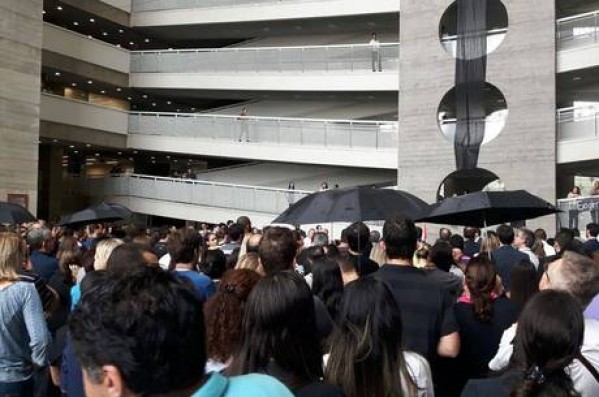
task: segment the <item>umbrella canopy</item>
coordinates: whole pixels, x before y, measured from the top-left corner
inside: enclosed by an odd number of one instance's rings
[[[28,222],[32,222],[37,219],[25,208],[18,204],[6,202],[0,202],[0,223],[17,224]]]
[[[291,206],[272,222],[277,223],[300,224],[308,224],[332,222],[348,222],[384,220],[391,216],[401,214],[413,217],[420,216],[426,213],[428,205],[417,197],[402,191],[386,189],[378,189],[371,187],[355,187],[353,188],[337,189],[314,193],[303,198]]]
[[[97,222],[106,222],[123,220],[131,216],[132,212],[122,205],[109,203],[101,203],[101,204],[94,206],[88,208],[62,217],[59,224],[62,225],[76,225],[87,224]]]
[[[478,227],[483,227],[507,222],[531,219],[559,212],[557,208],[548,202],[524,190],[514,191],[486,192],[478,192],[450,198],[431,206],[428,215],[417,220],[421,222]]]

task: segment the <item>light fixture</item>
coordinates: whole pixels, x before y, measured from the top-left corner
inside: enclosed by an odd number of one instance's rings
[[[87,147],[89,148],[90,146],[91,148],[91,144],[87,143],[86,146]]]
[[[58,5],[60,6],[58,6],[55,8],[59,11],[62,11],[63,10],[62,6]]]
[[[172,156],[168,155],[167,154],[166,159],[170,159],[171,157]]]
[[[119,29],[118,31],[120,34],[124,33],[124,30],[123,29]]]
[[[181,110],[180,109],[176,109],[176,112],[180,112]]]
[[[78,154],[79,153],[76,149],[74,152],[74,154]]]
[[[55,72],[55,74],[54,72],[55,76],[59,76],[62,74],[59,72]]]
[[[76,147],[73,145],[69,145],[69,149],[70,148],[72,149]]]
[[[87,84],[91,84],[89,85],[93,84],[93,80],[89,80],[88,79]]]
[[[87,37],[88,39],[92,39],[94,37],[92,35],[88,35]]]
[[[98,157],[100,156],[100,153],[95,153],[95,156]]]
[[[108,33],[106,32],[102,32],[102,36],[108,36]]]
[[[139,151],[135,150],[134,149],[133,154],[138,154],[138,152]]]
[[[172,161],[175,163],[176,163],[179,161],[176,159]]]
[[[191,109],[192,112],[196,110],[195,106],[194,108],[193,106]]]
[[[155,159],[155,156],[153,156],[149,157],[153,160]]]
[[[118,48],[121,48],[121,45],[120,44],[116,44],[117,49]]]
[[[133,157],[129,157],[128,160],[130,161],[134,161],[134,158]]]
[[[165,102],[168,104],[166,105],[170,105],[173,103],[170,101]]]
[[[54,144],[55,143],[58,143],[58,139],[53,139]]]
[[[143,99],[147,99],[149,97],[145,94],[143,95],[142,96]]]
[[[77,87],[77,83],[73,82],[75,83],[71,83],[72,88],[73,87]]]
[[[79,23],[76,21],[74,21],[73,24],[75,26],[79,26]]]
[[[127,100],[130,101],[132,100],[132,97],[127,97]]]
[[[105,90],[101,90],[100,93],[102,94],[106,94],[106,91]]]
[[[151,39],[148,38],[144,39],[145,44],[146,43],[149,43],[151,41],[149,40]]]
[[[120,152],[117,152],[117,155],[122,155],[122,152],[118,151]]]
[[[117,87],[116,90],[117,92],[121,92],[123,90],[119,87]]]
[[[579,76],[575,76],[574,78],[573,76],[573,81],[578,81],[582,79],[583,78]]]
[[[46,13],[45,9],[44,11],[43,9],[43,15],[47,14]]]
[[[154,107],[156,107],[156,103],[154,103],[150,104]]]
[[[130,40],[129,45],[131,45],[131,46],[135,45],[135,43],[131,41]]]
[[[94,23],[95,21],[95,19],[94,18],[90,18],[89,21],[89,22]]]

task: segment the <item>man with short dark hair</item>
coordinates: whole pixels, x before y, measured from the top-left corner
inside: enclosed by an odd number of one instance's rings
[[[232,397],[242,395],[256,395],[272,397],[292,397],[291,392],[277,380],[266,375],[256,374],[228,378],[218,373],[205,374],[206,356],[204,319],[202,305],[196,294],[170,273],[156,268],[144,267],[123,277],[106,277],[98,280],[84,296],[71,318],[69,326],[75,353],[81,364],[86,396],[91,397],[114,396],[128,397],[164,395],[202,397]]]
[[[437,356],[455,357],[459,354],[460,344],[458,328],[453,311],[453,305],[449,295],[440,284],[428,278],[424,270],[414,267],[412,262],[418,239],[418,234],[413,221],[402,216],[396,216],[386,221],[383,228],[383,236],[382,241],[388,260],[374,275],[388,284],[396,300],[401,312],[403,328],[402,338],[406,349],[414,351],[433,361]]]
[[[244,230],[242,225],[236,223],[232,223],[228,228],[228,233],[229,241],[220,248],[226,255],[230,255],[236,249],[241,247],[241,242],[244,236]]]
[[[271,226],[264,229],[263,237],[261,239],[258,251],[260,263],[266,274],[270,274],[281,271],[294,271],[295,262],[298,248],[296,239],[293,231],[284,227],[275,226]],[[321,340],[325,339],[329,336],[333,329],[334,325],[333,321],[321,300],[314,296],[315,310],[317,326]]]
[[[599,241],[596,239],[599,234],[599,224],[594,223],[590,223],[586,225],[586,234],[587,240],[584,244],[584,247],[587,252],[591,254],[594,252],[599,250]]]
[[[362,222],[355,222],[348,227],[346,236],[349,249],[348,252],[354,263],[360,277],[376,272],[379,268],[378,264],[370,259],[369,258],[369,252],[372,247],[370,240],[370,228]]]
[[[506,291],[510,291],[511,287],[511,271],[514,266],[524,260],[529,260],[529,257],[525,254],[520,252],[512,246],[515,238],[514,229],[508,225],[504,224],[497,227],[496,232],[501,244],[499,248],[492,252],[491,256],[495,263],[498,272],[503,282],[504,287]]]
[[[463,231],[463,235],[465,240],[464,243],[464,254],[470,257],[474,256],[480,252],[480,243],[476,241],[477,237],[480,232],[477,228],[471,227],[465,227]]]
[[[450,237],[451,239],[452,234],[451,230],[447,228],[441,228],[439,232],[439,237],[436,242],[441,242],[441,241],[449,243]]]

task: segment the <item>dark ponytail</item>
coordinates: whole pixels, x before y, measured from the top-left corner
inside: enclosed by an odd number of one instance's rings
[[[494,266],[488,258],[484,256],[478,256],[471,260],[466,269],[465,275],[466,285],[469,291],[475,318],[481,322],[488,322],[492,318],[493,312],[493,297],[497,284],[497,272]]]

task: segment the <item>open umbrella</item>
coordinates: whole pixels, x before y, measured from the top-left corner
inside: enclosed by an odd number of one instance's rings
[[[61,225],[81,225],[99,222],[108,222],[122,220],[126,219],[131,216],[132,212],[122,205],[109,203],[101,203],[101,204],[94,206],[88,208],[62,217],[59,223]]]
[[[387,189],[380,189],[362,186],[350,188],[329,190],[312,194],[303,198],[291,206],[272,222],[277,223],[300,224],[308,224],[332,222],[347,222],[384,220],[391,216],[400,214],[415,217],[425,214],[428,207],[426,203],[415,196],[403,191]]]
[[[548,202],[524,190],[514,191],[486,192],[477,192],[449,198],[432,205],[427,216],[416,219],[419,221],[439,224],[458,225],[477,227],[483,227],[507,222],[531,219],[559,212],[557,208]]]
[[[22,223],[35,221],[36,218],[26,209],[22,206],[18,204],[6,202],[0,202],[0,223],[14,224],[18,224]]]

